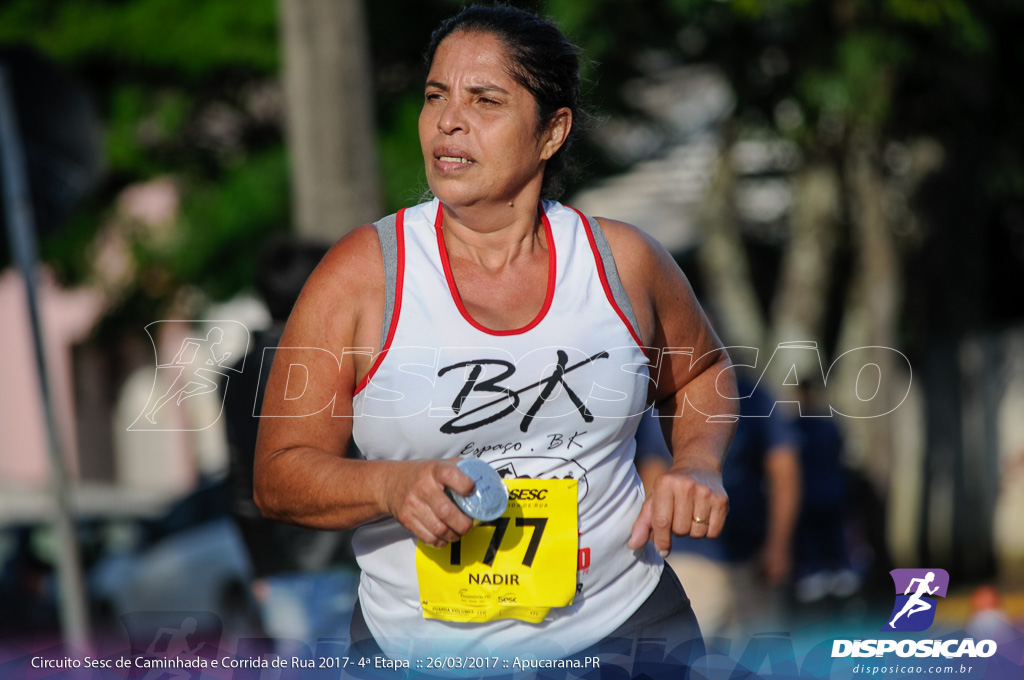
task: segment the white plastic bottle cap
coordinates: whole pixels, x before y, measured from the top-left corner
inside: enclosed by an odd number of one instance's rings
[[[473,480],[476,489],[469,495],[461,495],[448,488],[448,494],[456,504],[467,516],[480,521],[492,521],[501,516],[507,507],[508,497],[508,488],[502,479],[490,465],[480,459],[471,457],[460,459],[457,463],[458,468]]]

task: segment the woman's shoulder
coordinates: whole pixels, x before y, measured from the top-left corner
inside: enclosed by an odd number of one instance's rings
[[[368,224],[356,228],[338,240],[329,250],[306,282],[292,317],[297,323],[329,336],[328,341],[358,341],[359,329],[374,321],[370,317],[381,317],[384,301],[384,267],[379,238],[375,226]]]
[[[563,215],[577,219],[582,219],[582,225],[586,227],[596,221],[600,232],[612,252],[617,268],[628,266],[636,260],[641,266],[652,257],[656,258],[659,250],[664,250],[657,241],[635,226],[625,222],[604,217],[591,216],[571,206],[548,200],[545,204],[545,212],[550,215]]]
[[[645,340],[651,341],[653,337],[655,316],[670,310],[674,314],[688,312],[692,304],[692,292],[685,276],[671,255],[657,240],[641,229],[629,223],[608,218],[596,217],[610,248],[620,280],[629,297]]]
[[[639,283],[648,280],[653,276],[661,274],[666,267],[674,268],[672,258],[658,241],[638,227],[623,221],[602,217],[595,217],[607,241],[620,276],[624,281],[634,279]]]
[[[374,284],[382,284],[384,272],[379,236],[374,225],[364,224],[354,229],[339,239],[329,250],[311,277],[309,282],[317,282],[341,284],[351,291],[368,287],[372,288]]]

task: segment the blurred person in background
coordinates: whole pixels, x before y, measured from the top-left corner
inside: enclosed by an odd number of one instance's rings
[[[240,530],[253,566],[253,593],[260,610],[263,629],[271,637],[280,640],[296,640],[311,644],[321,637],[336,637],[347,628],[355,596],[357,574],[349,532],[310,529],[263,518],[253,499],[253,468],[260,411],[273,354],[271,350],[279,345],[284,326],[306,280],[327,251],[327,247],[286,236],[275,236],[268,240],[260,256],[255,286],[272,318],[271,327],[253,332],[253,344],[245,358],[235,365],[240,370],[244,362],[246,369],[234,378],[226,391],[224,405],[230,460],[229,471],[232,515]]]
[[[794,596],[799,603],[812,603],[827,597],[848,598],[859,589],[860,579],[853,569],[848,549],[848,488],[847,473],[843,460],[843,438],[824,393],[825,387],[820,379],[809,377],[802,379],[797,390],[801,408],[800,416],[791,421],[798,435],[802,473],[802,504],[794,542]]]
[[[33,540],[34,529],[30,526],[17,526],[0,529],[0,639],[31,639],[36,636],[58,636],[60,628],[56,606],[54,569],[52,565],[40,556],[38,542]]]
[[[686,583],[700,584],[690,592],[692,606],[703,631],[710,636],[757,632],[757,626],[776,624],[783,613],[784,588],[791,574],[793,538],[800,506],[801,478],[797,436],[770,392],[736,367],[739,396],[737,431],[726,455],[722,471],[724,486],[730,502],[729,520],[718,539],[700,542],[684,536],[675,537],[667,561]],[[642,479],[653,480],[667,468],[670,459],[656,423],[657,415],[648,416],[638,430],[637,465]]]

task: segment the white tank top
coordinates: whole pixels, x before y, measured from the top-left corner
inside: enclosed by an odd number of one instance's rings
[[[399,212],[395,220],[396,286],[382,351],[353,397],[355,442],[368,460],[401,460],[479,456],[506,477],[577,478],[580,556],[574,604],[553,610],[540,625],[507,619],[481,623],[453,623],[424,618],[419,605],[414,536],[391,517],[362,526],[355,535],[354,546],[361,570],[360,603],[368,627],[387,655],[410,658],[420,640],[442,641],[450,653],[521,654],[532,651],[570,655],[614,631],[643,603],[658,583],[664,563],[650,544],[632,552],[626,544],[645,497],[634,464],[634,434],[645,403],[649,380],[646,356],[610,286],[593,228],[582,215],[553,201],[541,204],[549,254],[548,290],[542,309],[533,321],[518,330],[492,331],[477,323],[463,307],[452,277],[442,235],[440,203],[436,200]],[[561,380],[550,378],[562,366]]]

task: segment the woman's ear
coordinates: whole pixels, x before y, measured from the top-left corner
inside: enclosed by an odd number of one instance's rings
[[[572,127],[572,112],[568,107],[563,107],[555,112],[548,121],[545,137],[545,141],[541,150],[541,159],[546,161],[552,157],[562,146],[568,138]]]

